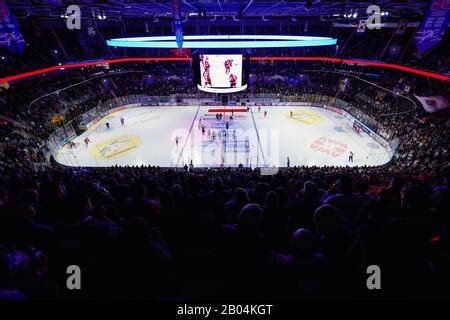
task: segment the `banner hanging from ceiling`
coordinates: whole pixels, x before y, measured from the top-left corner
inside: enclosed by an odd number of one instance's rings
[[[364,33],[366,28],[367,22],[367,20],[359,20],[357,27],[357,33]]]
[[[6,0],[0,0],[0,47],[3,47],[15,53],[21,54],[25,45],[25,41],[21,32],[18,24],[15,18],[10,11],[7,5]]]
[[[415,44],[421,56],[436,45],[441,42],[450,21],[450,2],[447,0],[433,0],[430,5],[418,31],[417,32],[415,38]]]
[[[424,109],[429,113],[433,113],[446,109],[450,108],[449,107],[448,99],[440,95],[436,95],[427,97],[414,95],[419,101]]]

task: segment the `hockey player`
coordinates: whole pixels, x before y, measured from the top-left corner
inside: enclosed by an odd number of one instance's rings
[[[230,87],[236,87],[237,79],[237,77],[233,74],[232,73],[229,77],[230,83]]]
[[[125,120],[122,116],[120,119],[120,121],[122,126],[124,126]]]
[[[208,57],[206,57],[204,61],[204,67],[206,73],[207,71],[209,75],[209,72],[210,66]]]
[[[87,136],[84,140],[86,147],[88,147],[88,143],[89,145],[90,140]]]
[[[207,85],[212,86],[212,84],[209,72],[205,71],[203,75],[205,80],[205,86],[204,84],[205,88]]]
[[[350,149],[348,161],[351,162],[353,162],[353,159],[354,155],[352,151]]]
[[[227,60],[224,63],[225,69],[225,73],[228,74],[229,74],[233,63],[233,60],[231,59]]]

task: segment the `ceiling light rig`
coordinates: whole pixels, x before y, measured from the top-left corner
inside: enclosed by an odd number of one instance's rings
[[[202,36],[183,36],[183,48],[205,49],[242,48],[266,48],[289,47],[303,47],[322,46],[335,45],[338,41],[334,38],[329,37],[307,36],[268,35],[206,35]],[[161,36],[157,37],[145,37],[119,38],[107,40],[108,46],[121,47],[148,48],[178,48],[177,42],[175,36]]]

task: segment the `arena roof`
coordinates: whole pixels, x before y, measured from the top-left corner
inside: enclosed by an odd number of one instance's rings
[[[389,16],[393,18],[406,17],[410,18],[423,16],[429,1],[419,0],[399,0],[394,2],[382,0],[364,1],[351,1],[347,0],[337,1],[315,0],[303,1],[291,0],[181,0],[182,6],[182,15],[190,17],[234,16],[238,18],[242,16],[250,17],[273,16],[300,16],[319,17],[328,16],[335,19],[342,19],[344,14],[358,12],[358,15],[351,17],[358,18],[364,16],[366,9],[369,5],[377,4],[384,12],[389,12]],[[66,8],[71,4],[79,5],[83,12],[88,12],[90,16],[94,17],[101,13],[108,19],[123,19],[143,17],[172,17],[171,0],[80,0],[76,1],[56,0],[16,0],[7,2],[14,14],[20,18],[26,18],[32,16],[42,19],[60,19]]]

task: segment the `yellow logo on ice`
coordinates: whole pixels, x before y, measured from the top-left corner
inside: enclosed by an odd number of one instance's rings
[[[294,111],[290,111],[288,114],[289,119],[301,122],[308,124],[318,124],[323,122],[323,117],[319,114],[304,110],[298,110]]]
[[[112,137],[95,144],[94,146],[90,151],[91,155],[96,158],[102,160],[111,159],[124,156],[130,153],[135,149],[141,144],[141,140],[138,136],[132,135],[122,135],[118,136]]]

